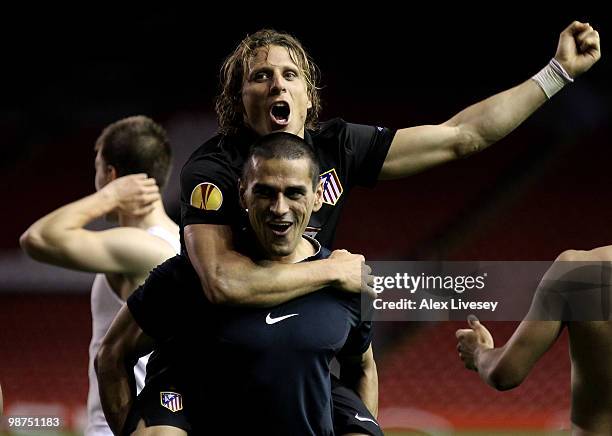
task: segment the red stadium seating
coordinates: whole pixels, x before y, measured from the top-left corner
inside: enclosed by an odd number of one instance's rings
[[[91,318],[89,306],[89,295],[4,295],[0,296],[0,379],[3,391],[6,415],[52,415],[58,412],[68,428],[76,427],[87,397],[87,378],[88,346],[91,333]]]
[[[558,429],[569,425],[570,390],[570,363],[568,353],[567,333],[563,334],[549,352],[544,356],[521,386],[511,391],[498,392],[481,381],[476,373],[465,369],[456,352],[455,330],[459,328],[466,328],[466,323],[449,322],[445,323],[427,323],[415,333],[395,344],[378,362],[380,382],[380,422],[387,428],[422,428],[448,425],[454,428]],[[503,344],[515,329],[517,323],[487,322],[497,344]]]

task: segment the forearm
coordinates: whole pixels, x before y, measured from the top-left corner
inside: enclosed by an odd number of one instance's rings
[[[328,260],[321,260],[296,264],[283,264],[270,262],[263,265],[256,264],[249,259],[236,254],[234,262],[223,262],[219,264],[215,276],[215,281],[203,279],[203,287],[208,298],[215,303],[263,307],[271,307],[315,291],[326,286],[334,285],[333,271]],[[200,278],[206,275],[199,271]]]
[[[439,125],[419,126],[398,130],[389,151],[378,178],[384,180],[402,178],[482,150],[505,136],[518,126],[546,101],[545,94],[534,80],[528,80],[520,85],[500,93],[466,108],[444,123]]]
[[[374,417],[377,417],[378,411],[378,380],[377,369],[371,345],[366,352],[359,356],[351,356],[343,358],[340,362],[341,364],[340,379],[345,386],[356,391],[368,409]]]
[[[358,380],[355,390],[363,401],[374,417],[377,417],[378,413],[378,381],[377,368],[375,363],[373,360],[372,363],[367,365],[363,370],[362,376]]]
[[[134,400],[133,396],[135,392],[135,381],[133,371],[129,372],[125,366],[107,362],[98,361],[96,366],[101,404],[107,421],[111,429],[115,435],[119,435],[124,427],[127,416]]]
[[[52,262],[61,250],[62,245],[68,241],[72,232],[82,231],[85,225],[97,218],[101,217],[110,212],[116,207],[116,201],[110,196],[101,191],[62,207],[43,217],[30,226],[20,239],[20,244],[28,254],[38,260]]]
[[[244,305],[264,307],[273,306],[328,286],[334,287],[343,291],[359,293],[366,287],[367,280],[371,280],[368,266],[364,264],[365,259],[360,255],[350,253],[344,250],[336,250],[326,259],[291,264],[269,261],[257,263],[234,248],[232,231],[229,226],[219,225],[196,224],[186,226],[184,230],[184,239],[189,259],[199,278],[206,297],[214,304]]]
[[[530,79],[515,87],[490,97],[463,110],[447,121],[444,125],[460,128],[460,137],[465,139],[459,143],[456,153],[461,156],[469,154],[487,147],[509,134],[542,105],[546,100],[546,95],[534,80]]]
[[[502,365],[503,354],[505,349],[504,347],[491,349],[479,348],[475,351],[475,361],[476,367],[481,378],[484,382],[496,389],[502,391],[511,389],[519,385],[522,380],[518,380],[514,375],[513,368]]]

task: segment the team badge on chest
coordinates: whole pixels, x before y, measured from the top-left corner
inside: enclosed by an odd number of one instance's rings
[[[332,169],[321,174],[320,178],[323,183],[323,202],[332,206],[336,204],[343,192],[343,188],[339,178],[334,167]]]
[[[183,409],[182,399],[182,395],[174,392],[160,392],[161,405],[166,408],[173,412],[176,412]]]

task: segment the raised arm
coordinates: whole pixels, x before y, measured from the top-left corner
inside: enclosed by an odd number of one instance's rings
[[[444,123],[437,125],[419,126],[398,130],[392,144],[379,176],[380,179],[392,179],[404,177],[484,149],[507,135],[525,120],[547,100],[547,95],[536,81],[530,79],[515,87],[490,97],[463,110]],[[589,24],[575,21],[561,33],[556,53],[554,58],[571,78],[575,78],[590,68],[601,57],[599,35]],[[558,81],[567,80],[557,75]]]
[[[295,264],[283,264],[271,262],[258,264],[234,250],[231,227],[223,225],[194,224],[185,227],[184,233],[186,246],[191,261],[200,279],[205,293],[210,302],[235,305],[273,306],[327,286],[331,286],[351,292],[361,292],[363,288],[363,272],[368,286],[365,290],[370,292],[373,278],[370,274],[370,268],[364,264],[363,256],[350,253],[344,250],[337,250],[327,259]]]
[[[154,343],[152,339],[145,335],[133,318],[125,303],[113,322],[102,343],[95,360],[95,368],[97,373],[101,403],[106,419],[113,433],[117,435],[121,434],[129,411],[136,396],[136,386],[133,368],[139,358],[149,353],[153,350]]]
[[[83,227],[90,222],[116,210],[135,216],[144,216],[154,208],[154,203],[161,200],[155,180],[143,174],[137,174],[118,178],[97,192],[60,208],[43,217],[30,226],[20,238],[20,245],[31,257],[42,262],[77,270],[110,273],[140,274],[169,257],[172,253],[141,229],[124,227],[101,231],[90,231]]]

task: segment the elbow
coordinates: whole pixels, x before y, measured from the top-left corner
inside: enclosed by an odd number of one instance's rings
[[[113,368],[120,367],[122,364],[122,360],[121,356],[114,351],[112,347],[107,344],[102,343],[94,360],[94,367],[96,374],[99,378],[105,374],[113,371]]]
[[[488,384],[498,391],[505,391],[513,389],[517,387],[521,384],[524,379],[524,377],[516,371],[509,370],[502,367],[495,368],[485,377]]]
[[[453,129],[452,139],[450,143],[450,148],[452,151],[456,158],[464,158],[480,151],[486,148],[495,142],[499,138],[486,138],[475,129],[469,125],[452,123],[451,120],[443,124]]]
[[[236,274],[236,272],[227,270],[221,262],[213,268],[211,273],[200,275],[200,282],[206,298],[214,305],[228,305],[232,306],[247,305],[258,305],[262,302],[258,301],[257,294],[251,283],[244,279],[244,274]]]
[[[97,377],[105,369],[106,363],[109,359],[108,353],[108,347],[102,344],[97,353],[94,360],[94,367]]]
[[[480,151],[489,145],[488,141],[476,132],[465,127],[459,126],[455,127],[456,131],[455,140],[453,144],[453,150],[457,158],[464,158]]]
[[[19,239],[19,244],[23,251],[31,257],[36,259],[46,252],[47,246],[43,237],[39,232],[34,230],[30,228],[21,235]]]
[[[202,287],[205,295],[207,299],[211,304],[215,305],[219,305],[228,304],[230,298],[223,288],[215,284],[215,285],[208,283],[202,283]]]
[[[577,261],[584,260],[583,253],[585,252],[578,250],[567,250],[563,252],[557,257],[556,261]]]
[[[240,300],[238,297],[238,291],[237,286],[230,285],[227,280],[225,280],[217,275],[218,276],[207,280],[201,280],[202,288],[207,299],[214,305],[236,305]]]

